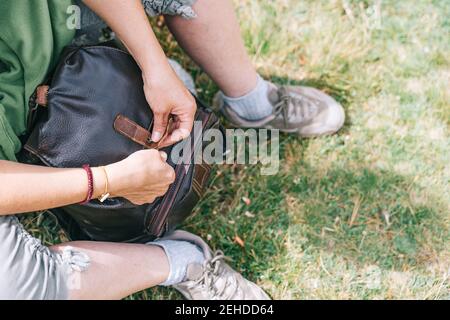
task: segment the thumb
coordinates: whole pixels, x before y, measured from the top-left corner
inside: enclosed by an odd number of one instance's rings
[[[163,151],[159,151],[161,158],[163,162],[166,162],[168,157],[167,153]]]
[[[151,140],[154,142],[158,142],[161,138],[165,132],[168,124],[168,114],[162,113],[155,113],[154,116],[154,124],[153,126]]]

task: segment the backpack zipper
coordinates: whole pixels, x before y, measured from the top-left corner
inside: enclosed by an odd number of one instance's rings
[[[175,170],[176,178],[181,177],[174,182],[169,188],[169,189],[156,212],[152,216],[147,227],[147,231],[152,235],[159,237],[167,230],[167,221],[168,215],[170,210],[173,205],[174,201],[183,182],[189,171],[185,169],[188,164],[177,164]],[[191,159],[196,149],[198,144],[202,140],[197,137],[197,141],[194,141],[194,146],[191,150],[190,159]],[[203,123],[203,127],[207,124],[212,114],[208,114],[208,116]]]

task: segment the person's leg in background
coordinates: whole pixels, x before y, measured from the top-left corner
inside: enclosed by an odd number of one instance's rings
[[[279,87],[261,78],[256,72],[246,51],[240,32],[238,23],[231,0],[197,0],[192,7],[196,15],[186,19],[180,16],[166,15],[167,25],[179,43],[187,53],[218,85],[222,92],[216,97],[216,102],[230,121],[237,126],[244,127],[261,127],[276,128],[288,132],[296,132],[301,136],[315,136],[333,133],[342,127],[345,117],[342,107],[332,98],[320,91],[312,88],[302,87]],[[169,0],[168,2],[194,2],[193,0]],[[156,2],[151,0],[144,0],[144,7],[146,2]]]
[[[226,95],[234,97],[242,96],[256,87],[258,75],[248,55],[242,39],[239,27],[231,1],[225,0],[197,0],[193,7],[197,17],[188,20],[178,16],[166,16],[167,25],[176,38],[179,44],[186,52],[212,79]]]

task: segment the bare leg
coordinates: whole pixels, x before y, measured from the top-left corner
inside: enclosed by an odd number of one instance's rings
[[[231,1],[227,0],[198,0],[193,7],[198,17],[192,20],[186,20],[178,16],[166,16],[167,24],[179,43],[188,54],[218,85],[227,96],[234,97],[242,96],[255,88],[257,81],[257,73],[247,53],[242,40],[238,22]]]
[[[190,56],[218,85],[222,92],[217,94],[214,103],[234,126],[239,127],[276,128],[287,132],[296,133],[303,137],[314,137],[336,133],[343,125],[345,120],[344,108],[331,97],[317,89],[298,86],[280,88],[265,80],[258,80],[258,76],[247,53],[241,37],[238,23],[231,0],[197,0],[193,7],[198,17],[190,21],[179,17],[166,16],[166,20],[169,28],[179,43]],[[273,114],[275,105],[291,112]],[[290,99],[279,99],[288,95]],[[316,107],[319,100],[320,108]]]
[[[88,269],[82,272],[76,272],[70,281],[70,285],[69,299],[120,299],[139,291],[160,284],[166,280],[169,274],[169,263],[163,249],[158,246],[139,244],[127,244],[100,242],[90,242],[80,241],[54,246],[50,249],[58,251],[62,250],[69,245],[75,250],[85,253],[90,257],[90,265]]]

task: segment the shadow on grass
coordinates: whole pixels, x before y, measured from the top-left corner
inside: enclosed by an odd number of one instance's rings
[[[448,241],[449,229],[442,220],[445,208],[439,206],[440,200],[431,198],[424,202],[414,203],[414,197],[421,197],[412,180],[390,172],[362,167],[351,169],[331,168],[325,175],[299,161],[296,171],[271,177],[259,177],[255,171],[244,168],[231,168],[217,177],[213,187],[199,207],[197,216],[189,220],[185,227],[206,238],[210,235],[210,242],[214,248],[220,248],[234,260],[230,264],[250,280],[262,279],[275,287],[287,284],[285,279],[308,278],[308,274],[292,274],[292,263],[298,263],[292,258],[306,252],[317,259],[323,251],[341,257],[361,270],[368,265],[375,265],[383,270],[392,271],[402,271],[425,267],[433,263]],[[182,298],[172,290],[153,289],[147,292],[149,298]],[[242,195],[252,200],[249,206],[245,205],[241,200]],[[245,243],[242,248],[235,239],[238,235]],[[247,218],[245,212],[252,212],[256,217]],[[239,177],[246,177],[245,186]]]
[[[434,195],[427,195],[427,190],[421,190],[415,186],[412,178],[406,178],[388,171],[376,170],[363,167],[345,169],[341,168],[331,168],[325,174],[305,165],[299,171],[299,179],[292,181],[289,195],[297,199],[301,211],[295,213],[295,209],[290,212],[291,225],[295,225],[298,221],[306,221],[307,226],[303,228],[304,236],[308,238],[308,249],[329,251],[342,256],[356,264],[374,264],[390,270],[403,270],[407,268],[422,267],[434,262],[438,252],[444,250],[450,234],[447,226],[444,221],[446,210],[443,199],[439,199]]]

